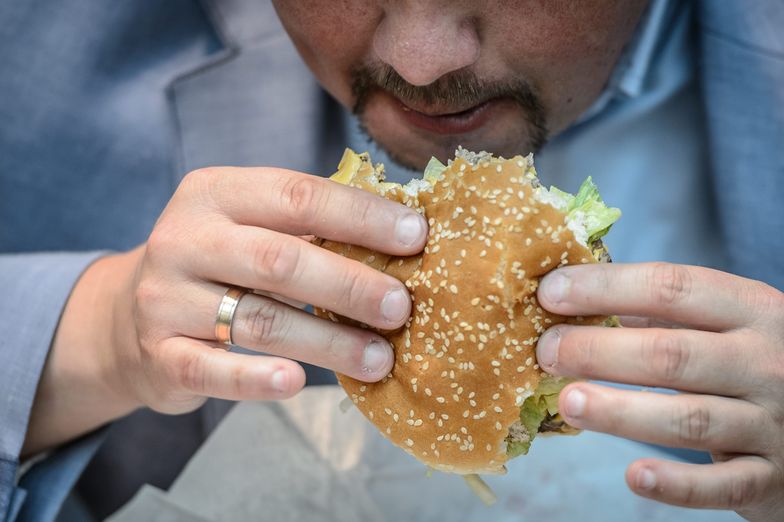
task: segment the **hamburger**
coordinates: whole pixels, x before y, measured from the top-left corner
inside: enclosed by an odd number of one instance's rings
[[[366,383],[338,374],[338,380],[352,402],[390,441],[435,470],[466,475],[504,473],[507,460],[527,453],[537,434],[576,434],[558,413],[558,395],[568,381],[544,373],[536,363],[535,350],[540,334],[557,323],[615,325],[613,317],[570,318],[551,314],[538,305],[536,292],[540,279],[551,270],[569,264],[610,262],[609,254],[600,239],[620,216],[620,210],[606,207],[589,177],[575,196],[540,183],[531,156],[506,159],[483,152],[475,153],[460,148],[446,166],[433,157],[421,178],[402,185],[385,181],[383,164],[374,165],[367,153],[359,154],[347,149],[332,180],[380,195],[406,205],[423,214],[429,223],[429,237],[422,253],[408,257],[396,257],[356,246],[316,238],[320,246],[396,277],[411,291],[412,315],[401,329],[380,332],[395,349],[395,367],[378,383]],[[316,307],[315,313],[332,321],[356,325],[355,321]]]

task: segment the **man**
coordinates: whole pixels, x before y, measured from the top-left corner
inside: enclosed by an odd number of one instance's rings
[[[168,414],[191,412],[211,397],[234,400],[283,399],[305,384],[297,359],[373,382],[389,371],[393,354],[384,340],[370,333],[324,322],[287,303],[308,302],[386,329],[402,324],[411,310],[405,290],[396,280],[320,250],[300,238],[312,234],[397,254],[416,253],[425,243],[426,223],[407,209],[304,173],[328,173],[344,143],[362,143],[358,126],[319,92],[277,25],[269,5],[248,0],[192,2],[58,3],[42,1],[0,7],[3,23],[2,219],[1,298],[3,427],[0,431],[0,511],[8,518],[53,518],[60,499],[102,437],[99,427],[144,407]],[[784,310],[781,229],[783,117],[781,101],[784,8],[772,1],[710,3],[699,6],[702,84],[693,73],[690,6],[676,1],[492,2],[273,2],[286,31],[313,75],[342,106],[353,109],[366,133],[402,167],[421,168],[431,154],[446,159],[458,144],[506,155],[542,148],[542,173],[569,180],[587,166],[622,198],[607,200],[628,210],[620,259],[634,261],[660,259],[725,268],[723,272],[679,264],[624,264],[563,269],[544,278],[538,295],[544,307],[566,315],[619,313],[632,328],[602,331],[572,327],[547,332],[537,347],[542,366],[553,373],[689,391],[677,397],[576,383],[562,393],[561,408],[570,424],[653,443],[710,451],[715,463],[708,466],[660,461],[635,461],[626,473],[629,486],[640,495],[679,505],[735,509],[751,520],[784,517],[779,493],[784,482],[783,392]],[[236,304],[227,288],[256,288],[239,301],[229,333],[215,328],[218,303]],[[272,356],[255,356],[219,350],[225,340]],[[200,426],[190,425],[177,439],[198,440]],[[213,425],[221,405],[204,408],[205,424]],[[19,460],[42,459],[27,473],[18,472]],[[114,448],[134,444],[115,430]],[[247,169],[211,167],[222,164],[254,165]],[[142,412],[140,423],[161,424]]]

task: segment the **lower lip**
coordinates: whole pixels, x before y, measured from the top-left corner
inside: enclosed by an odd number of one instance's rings
[[[490,118],[495,107],[500,104],[500,100],[491,100],[459,113],[431,116],[409,108],[396,99],[392,99],[398,113],[410,124],[423,130],[443,135],[457,135],[469,133],[483,126]]]

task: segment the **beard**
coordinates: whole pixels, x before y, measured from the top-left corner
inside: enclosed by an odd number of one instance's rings
[[[385,152],[395,162],[408,168],[417,169],[417,165],[412,165],[370,132],[365,120],[364,113],[371,95],[378,91],[385,91],[407,105],[424,106],[434,105],[450,107],[473,107],[493,99],[510,99],[523,111],[525,133],[518,140],[522,148],[528,148],[527,152],[537,152],[548,142],[547,112],[535,87],[523,79],[489,82],[480,80],[473,72],[466,70],[456,71],[443,76],[433,83],[423,86],[416,86],[408,82],[390,66],[384,64],[359,66],[351,70],[351,86],[354,103],[352,107],[353,114],[357,116],[360,129],[368,139]]]

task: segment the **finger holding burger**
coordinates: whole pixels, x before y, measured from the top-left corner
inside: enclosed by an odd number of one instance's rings
[[[393,351],[386,339],[372,331],[320,319],[289,303],[305,302],[330,309],[376,328],[389,329],[400,327],[410,314],[411,302],[406,287],[395,278],[311,244],[306,236],[319,235],[397,255],[413,255],[424,246],[428,223],[412,209],[359,190],[303,173],[271,168],[224,168],[201,169],[186,176],[157,222],[147,242],[130,252],[101,258],[84,276],[66,307],[52,350],[53,360],[39,390],[39,404],[32,417],[26,451],[36,451],[64,441],[142,406],[170,414],[191,411],[210,397],[237,400],[282,399],[296,394],[304,384],[304,373],[297,360],[342,372],[364,382],[383,378],[393,365]],[[87,309],[99,311],[103,320],[86,324],[80,319]],[[257,356],[226,351],[231,344],[266,354]],[[91,406],[68,398],[80,396],[96,397]],[[68,379],[68,387],[57,386],[61,379]]]
[[[577,427],[663,445],[709,451],[715,463],[702,465],[647,459],[631,463],[625,476],[631,489],[641,495],[672,504],[690,507],[732,509],[753,520],[778,520],[784,512],[779,492],[784,484],[783,390],[781,386],[784,364],[784,293],[762,283],[706,268],[658,263],[632,265],[598,265],[565,267],[545,276],[537,293],[543,307],[553,312],[568,315],[611,313],[630,317],[627,328],[613,329],[558,325],[542,335],[536,353],[543,370],[556,375],[673,389],[684,392],[676,395],[644,391],[631,391],[583,382],[567,385],[560,398],[560,410],[566,421]]]

